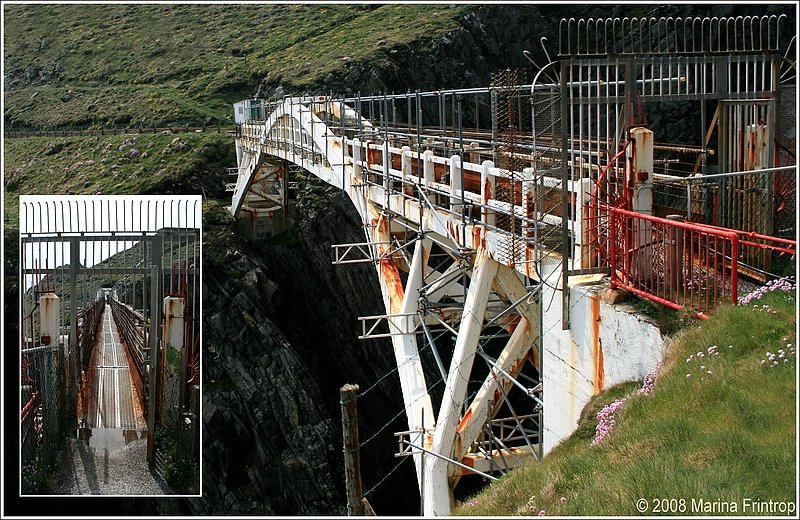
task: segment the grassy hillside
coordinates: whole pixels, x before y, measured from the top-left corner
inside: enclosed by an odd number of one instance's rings
[[[328,72],[356,62],[379,65],[392,50],[414,42],[431,41],[459,26],[456,20],[469,8],[429,5],[50,5],[3,5],[5,54],[6,124],[15,127],[50,127],[74,125],[93,125],[226,120],[231,112],[230,103],[255,94],[261,82],[292,88],[319,88]]]
[[[568,515],[572,516],[660,514],[687,515],[713,512],[724,515],[731,513],[760,516],[780,512],[747,508],[746,501],[796,502],[796,288],[789,292],[775,291],[746,306],[720,308],[711,319],[684,333],[670,349],[650,395],[642,395],[634,390],[640,385],[617,387],[596,397],[584,412],[584,419],[576,432],[547,456],[543,462],[511,472],[482,493],[465,502],[456,513],[460,515]],[[615,414],[615,426],[602,442],[593,446],[599,409],[626,395],[631,395]],[[665,506],[665,513],[655,512],[656,506]]]
[[[17,218],[19,194],[138,194],[173,193],[175,186],[193,186],[193,193],[223,196],[226,168],[235,165],[233,153],[232,139],[224,134],[205,133],[108,135],[104,136],[40,137],[4,140],[5,224],[15,226]]]

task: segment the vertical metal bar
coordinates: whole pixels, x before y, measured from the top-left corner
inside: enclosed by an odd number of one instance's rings
[[[69,354],[69,364],[70,390],[69,394],[70,404],[70,415],[69,419],[71,423],[77,422],[77,385],[82,382],[81,372],[78,368],[78,361],[80,359],[80,346],[78,342],[78,330],[77,325],[78,317],[78,305],[77,282],[79,259],[79,240],[76,236],[69,240],[70,256],[70,331]]]
[[[150,301],[152,315],[150,319],[150,362],[147,381],[149,398],[148,402],[147,459],[150,466],[154,465],[155,459],[154,440],[153,435],[155,426],[159,422],[157,416],[160,412],[157,405],[160,373],[159,331],[161,318],[160,306],[161,288],[162,283],[161,276],[161,270],[162,237],[159,233],[152,237],[150,269],[151,276]]]
[[[569,239],[567,203],[568,170],[569,166],[567,150],[568,146],[565,141],[569,129],[570,135],[569,144],[570,154],[572,150],[573,141],[572,132],[572,114],[570,109],[571,105],[567,103],[567,82],[572,70],[566,61],[562,61],[562,67],[560,79],[562,154],[561,204],[563,209],[562,214],[562,330],[569,329],[569,293],[568,280],[569,274],[568,270],[569,262]],[[571,98],[571,88],[569,92]]]

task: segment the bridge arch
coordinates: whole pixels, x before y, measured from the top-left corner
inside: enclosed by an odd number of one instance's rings
[[[420,153],[393,141],[346,104],[324,98],[291,98],[269,105],[263,119],[242,123],[237,140],[238,175],[230,212],[238,217],[269,183],[285,182],[286,165],[295,165],[347,193],[359,213],[366,237],[364,243],[335,245],[336,263],[370,262],[375,265],[386,311],[385,315],[362,317],[362,338],[391,337],[409,426],[400,436],[406,443],[404,454],[413,457],[428,513],[448,514],[453,501],[452,488],[462,475],[489,471],[493,462],[480,454],[488,444],[481,436],[503,410],[520,446],[505,446],[501,438],[496,451],[513,465],[541,456],[541,392],[540,314],[535,284],[527,275],[535,269],[516,259],[533,257],[520,237],[492,224],[499,213],[509,219],[512,211],[494,198],[494,186],[506,184],[527,193],[528,187],[488,160],[469,162],[454,154],[443,157],[429,150]],[[440,369],[435,380],[427,381],[419,351],[430,348]],[[529,403],[525,413],[516,414],[508,396],[521,388]],[[445,397],[441,403],[434,403],[429,389],[443,383]],[[528,388],[516,379],[523,375],[529,378]],[[518,207],[513,213],[518,218],[525,216]]]

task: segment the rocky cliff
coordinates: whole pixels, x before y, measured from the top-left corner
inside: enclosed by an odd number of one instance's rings
[[[357,383],[365,393],[358,401],[359,425],[363,447],[361,457],[365,491],[383,478],[395,464],[393,432],[407,429],[390,342],[357,340],[357,316],[384,313],[374,268],[367,264],[332,266],[330,244],[364,241],[358,217],[347,197],[309,178],[300,192],[298,222],[293,230],[272,240],[250,243],[228,233],[216,244],[209,242],[204,267],[204,360],[203,365],[204,475],[202,509],[209,514],[345,514],[345,506],[339,388],[346,383]],[[413,464],[405,464],[368,497],[381,514],[412,514],[419,509]],[[381,434],[368,440],[386,425]]]

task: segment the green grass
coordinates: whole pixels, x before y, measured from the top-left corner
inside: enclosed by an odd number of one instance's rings
[[[226,168],[235,165],[232,138],[215,132],[171,134],[139,134],[96,136],[15,138],[5,140],[3,153],[5,163],[4,180],[5,196],[4,221],[7,226],[16,227],[19,209],[18,198],[19,194],[57,194],[64,195],[87,194],[121,194],[186,193],[187,186],[193,193],[220,196],[225,195]]]
[[[201,120],[211,122],[229,119],[232,114],[231,102],[254,95],[262,81],[284,87],[286,93],[320,87],[328,73],[356,63],[371,67],[385,62],[392,49],[402,49],[412,43],[427,45],[458,26],[458,19],[472,7],[424,5],[114,5],[4,5],[5,119],[9,127],[38,127],[94,126]]]
[[[772,313],[747,307],[724,306],[707,321],[682,333],[669,349],[652,395],[631,397],[616,415],[616,428],[599,446],[591,446],[597,421],[596,415],[601,406],[631,391],[631,386],[614,388],[598,396],[586,407],[578,430],[540,462],[512,472],[457,508],[457,515],[536,515],[543,509],[546,515],[638,515],[637,499],[647,500],[647,514],[653,514],[654,499],[676,499],[676,516],[698,514],[699,499],[737,503],[737,514],[761,514],[755,510],[743,511],[743,499],[783,501],[796,501],[796,357],[773,368],[759,364],[768,352],[787,351],[787,343],[796,345],[796,294],[774,292],[763,297],[757,305],[768,305]],[[721,355],[708,357],[707,348],[717,344]],[[687,364],[686,359],[700,351],[707,353],[700,363],[696,357]]]

